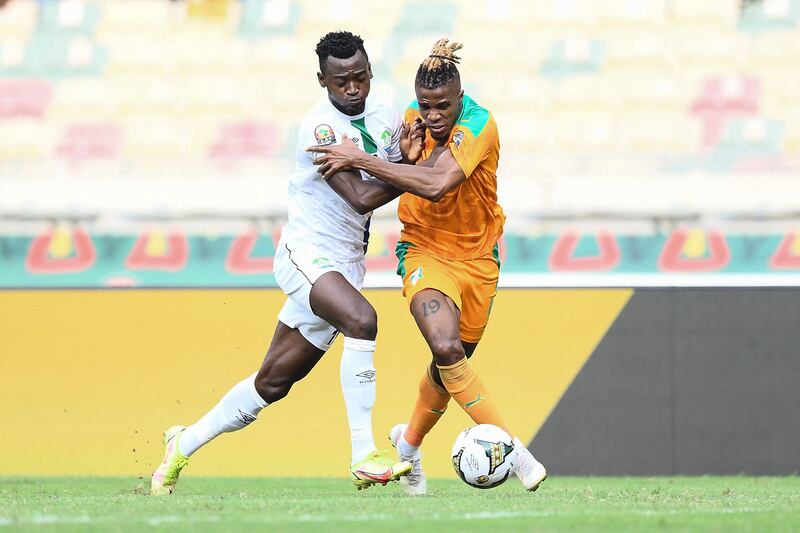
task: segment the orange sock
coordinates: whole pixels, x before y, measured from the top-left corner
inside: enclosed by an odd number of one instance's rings
[[[404,435],[406,442],[414,446],[419,446],[424,438],[439,420],[445,411],[451,395],[435,382],[430,375],[430,365],[428,369],[419,384],[419,394]]]
[[[466,357],[455,364],[447,366],[437,366],[446,389],[472,419],[477,424],[493,424],[508,432],[508,429],[503,422],[495,405],[491,400],[487,391],[479,377],[472,369]]]

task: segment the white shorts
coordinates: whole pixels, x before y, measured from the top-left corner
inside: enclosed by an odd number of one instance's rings
[[[354,262],[341,262],[328,259],[325,254],[310,246],[293,244],[281,241],[277,248],[274,259],[274,274],[277,282],[288,298],[278,316],[279,321],[292,328],[297,328],[309,342],[321,350],[326,351],[330,348],[338,332],[333,326],[312,312],[309,298],[312,286],[320,276],[328,272],[335,271],[341,273],[348,282],[358,290],[362,289],[366,269],[364,259]]]

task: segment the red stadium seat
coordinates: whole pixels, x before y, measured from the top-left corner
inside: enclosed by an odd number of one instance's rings
[[[0,118],[16,118],[20,117],[35,118],[44,118],[45,114],[53,96],[53,87],[48,81],[32,80],[12,80],[0,81]]]
[[[752,78],[735,78],[725,79],[717,77],[705,80],[700,97],[692,104],[691,113],[698,116],[703,123],[703,147],[709,147],[715,145],[720,138],[726,124],[730,119],[757,115],[760,109],[761,89],[759,81]]]
[[[217,139],[210,149],[209,156],[214,159],[225,161],[248,158],[263,158],[273,154],[278,148],[277,130],[272,124],[263,122],[240,122],[220,126]]]
[[[96,159],[112,159],[117,157],[122,140],[122,133],[118,125],[103,123],[88,123],[70,126],[66,129],[62,142],[56,149],[56,153],[61,157],[75,163]]]

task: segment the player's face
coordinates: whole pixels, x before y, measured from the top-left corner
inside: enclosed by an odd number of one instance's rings
[[[327,89],[329,100],[338,110],[348,115],[357,115],[364,112],[366,99],[370,91],[371,69],[366,55],[360,49],[351,58],[341,59],[330,56],[326,59],[324,71],[318,74],[318,79],[321,86]]]
[[[424,120],[429,134],[437,141],[446,141],[461,112],[463,91],[458,80],[452,80],[447,84],[431,89],[420,86],[415,88],[420,113]]]

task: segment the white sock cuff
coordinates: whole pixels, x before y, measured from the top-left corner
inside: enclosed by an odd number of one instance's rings
[[[348,349],[356,351],[369,352],[374,352],[376,348],[376,341],[372,340],[359,339],[344,337],[344,349]]]
[[[260,395],[257,390],[255,386],[255,378],[258,373],[255,373],[247,379],[249,385],[248,390],[253,401],[261,408],[265,408],[268,404]]]

